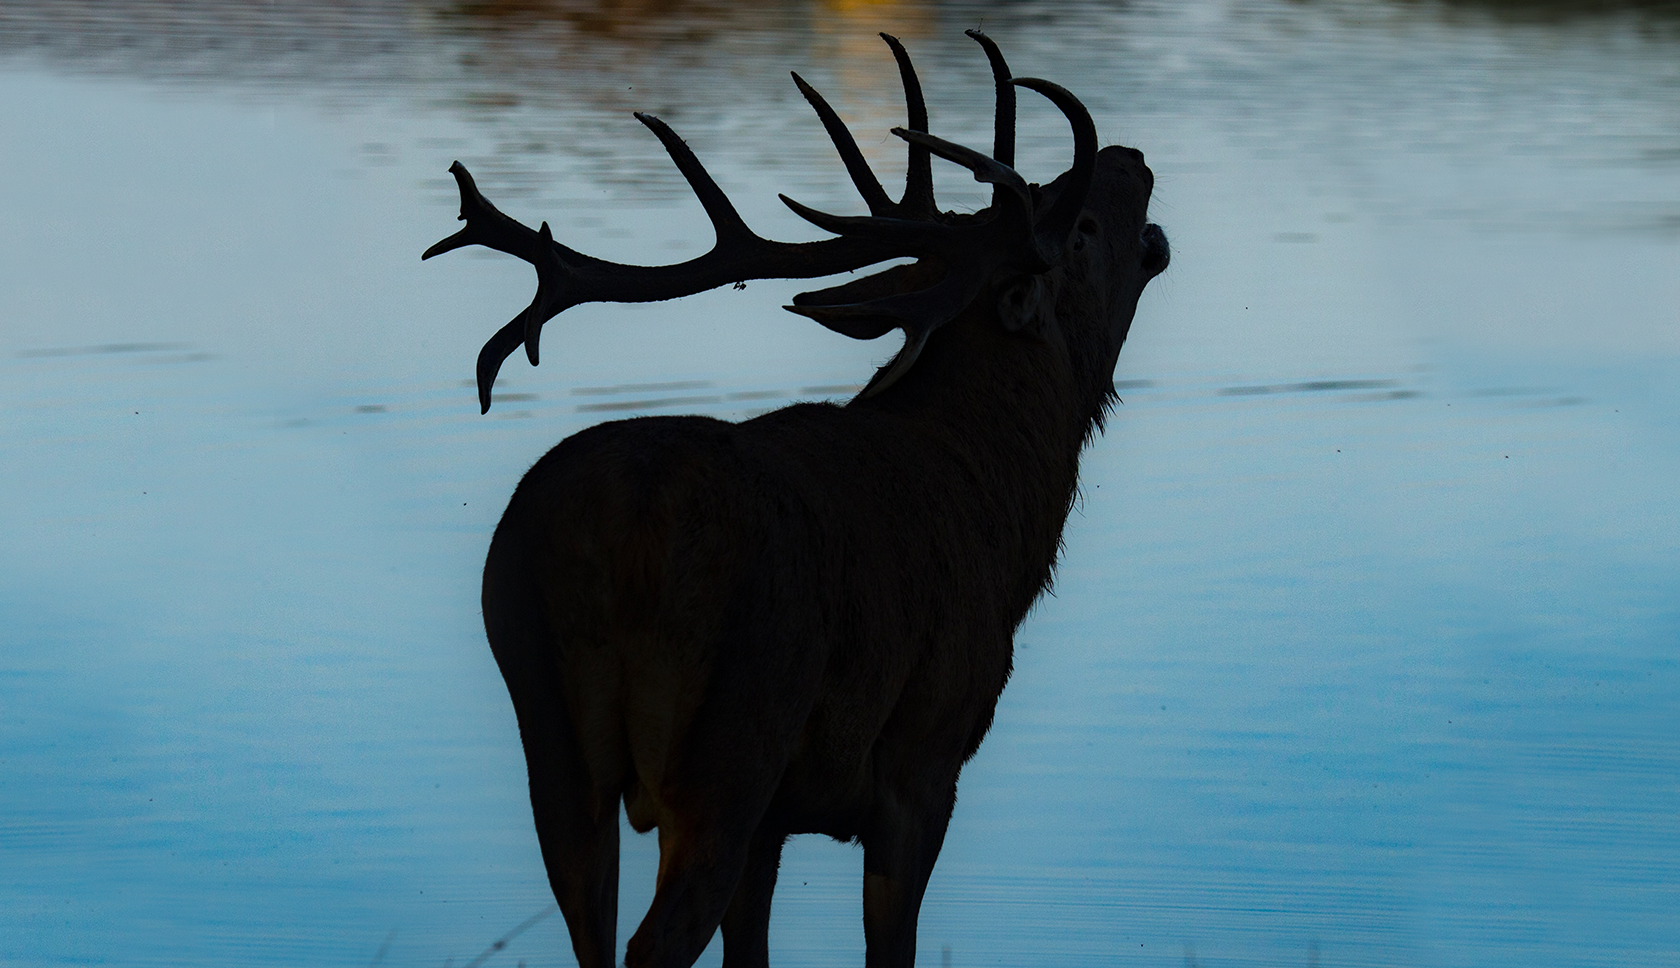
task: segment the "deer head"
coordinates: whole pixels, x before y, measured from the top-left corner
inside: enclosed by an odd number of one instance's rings
[[[987,54],[996,84],[995,140],[991,155],[930,135],[920,85],[908,55],[896,38],[882,33],[898,63],[908,105],[908,125],[891,132],[908,143],[907,185],[899,200],[892,200],[868,166],[849,131],[821,95],[795,73],[793,79],[819,116],[871,214],[851,217],[825,214],[780,196],[794,212],[837,237],[809,243],[777,243],[754,234],[685,143],[657,117],[634,115],[657,136],[695,192],[715,228],[716,243],[709,253],[669,266],[624,265],[595,259],[555,241],[546,221],[535,231],[502,213],[480,194],[468,170],[457,161],[450,168],[460,188],[462,230],[425,250],[424,259],[474,243],[532,262],[539,280],[533,302],[485,343],[476,366],[482,412],[490,408],[492,385],[503,361],[522,343],[535,366],[542,325],[571,306],[590,301],[655,302],[751,279],[820,277],[906,257],[917,260],[834,287],[798,295],[787,309],[855,339],[874,339],[896,328],[904,331],[904,348],[868,383],[863,397],[886,392],[913,367],[932,333],[969,309],[994,313],[1000,326],[1029,335],[1048,336],[1068,312],[1111,324],[1105,356],[1110,371],[1142,286],[1168,264],[1165,234],[1144,219],[1153,178],[1137,150],[1116,146],[1098,150],[1094,123],[1079,99],[1053,82],[1012,75],[994,41],[970,29]],[[1046,186],[1032,185],[1013,169],[1016,88],[1040,93],[1062,111],[1072,127],[1074,150],[1071,168]],[[976,180],[993,186],[991,205],[971,215],[940,211],[934,200],[930,157],[935,155],[971,170]]]

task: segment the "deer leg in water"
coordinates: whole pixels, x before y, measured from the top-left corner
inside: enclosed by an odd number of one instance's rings
[[[918,914],[925,890],[944,838],[955,799],[955,777],[950,782],[917,789],[911,797],[884,793],[864,836],[864,924],[866,943],[866,968],[910,968],[914,965]]]
[[[579,968],[612,968],[615,964],[619,863],[618,776],[594,776],[585,758],[570,709],[556,680],[551,656],[554,638],[528,586],[504,579],[509,566],[508,544],[499,530],[486,569],[483,600],[487,635],[513,701],[525,753],[534,822],[551,887],[568,925]]]
[[[756,834],[785,767],[796,726],[808,713],[808,704],[799,701],[767,708],[761,697],[746,723],[739,711],[750,706],[743,697],[761,691],[757,680],[726,661],[714,665],[713,694],[689,725],[656,796],[664,806],[659,823],[660,857],[658,883],[652,904],[627,947],[625,963],[630,968],[687,968],[699,957],[722,921],[751,861],[753,882],[764,882],[761,918],[766,916],[780,844],[755,845]]]
[[[567,921],[579,968],[612,968],[615,964],[619,861],[619,825],[616,799],[604,800],[591,794],[589,779],[569,723],[564,715],[547,715],[521,707],[519,718],[526,751],[532,806],[539,843],[554,894]]]
[[[688,968],[701,955],[720,925],[748,860],[753,821],[725,826],[676,820],[659,827],[660,858],[657,888],[650,908],[627,946],[624,964],[629,968]]]
[[[768,968],[768,930],[772,901],[785,835],[767,832],[762,827],[754,836],[749,847],[747,862],[722,922],[724,945],[724,968]]]

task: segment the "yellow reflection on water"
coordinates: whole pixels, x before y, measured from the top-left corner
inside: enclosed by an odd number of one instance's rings
[[[858,141],[863,154],[891,194],[898,194],[886,173],[902,168],[905,150],[902,142],[885,134],[890,128],[906,124],[906,107],[900,77],[890,50],[877,34],[891,33],[904,43],[913,60],[917,62],[918,42],[931,40],[937,31],[936,15],[926,3],[893,0],[823,0],[824,15],[811,20],[815,60],[829,69],[833,79],[818,88],[844,119]],[[926,84],[927,57],[922,57],[919,70]]]

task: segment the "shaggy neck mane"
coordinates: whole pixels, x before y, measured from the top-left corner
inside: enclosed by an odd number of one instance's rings
[[[1014,547],[997,558],[1022,563],[1027,568],[1010,579],[1016,612],[1022,616],[1040,591],[1048,587],[1061,542],[1062,529],[1076,494],[1081,450],[1100,427],[1114,396],[1111,374],[1119,348],[1071,345],[1058,330],[1043,339],[1006,332],[993,315],[972,310],[937,332],[905,378],[879,396],[857,400],[850,407],[899,419],[930,453],[946,455],[962,465],[960,502],[981,516],[976,523],[992,531],[998,543]],[[952,478],[934,474],[935,487]]]

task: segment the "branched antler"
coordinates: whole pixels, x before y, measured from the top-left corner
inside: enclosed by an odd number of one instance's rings
[[[796,73],[792,78],[819,116],[871,215],[860,217],[829,216],[781,196],[793,211],[839,237],[804,244],[765,240],[751,230],[690,149],[666,124],[651,115],[635,114],[660,140],[706,210],[717,237],[712,249],[700,257],[668,266],[624,265],[593,258],[555,241],[546,221],[535,231],[502,213],[479,192],[468,170],[457,161],[449,168],[460,188],[462,230],[425,250],[424,259],[468,245],[481,244],[532,263],[539,279],[533,303],[491,337],[480,352],[477,368],[480,408],[489,410],[492,385],[503,361],[522,343],[536,366],[542,324],[571,306],[590,301],[642,302],[668,299],[754,278],[818,278],[909,255],[921,261],[823,291],[799,294],[788,308],[853,338],[874,338],[893,328],[903,328],[907,343],[890,367],[865,393],[880,393],[911,366],[931,333],[960,312],[999,270],[1036,274],[1054,264],[1088,191],[1096,149],[1095,128],[1080,102],[1060,86],[1030,78],[1012,78],[996,44],[975,30],[968,32],[986,51],[998,89],[993,157],[927,134],[927,109],[909,56],[896,38],[882,33],[898,63],[908,106],[908,127],[891,129],[908,144],[906,188],[900,201],[892,201],[869,168],[849,131],[826,101]],[[1038,212],[1041,192],[1012,169],[1016,85],[1043,93],[1069,117],[1075,133],[1075,163],[1059,181],[1048,209]],[[939,211],[934,201],[930,161],[932,154],[969,168],[977,180],[994,186],[992,206],[976,215],[961,218]]]
[[[474,243],[532,262],[539,279],[531,305],[498,331],[482,348],[476,369],[481,412],[489,411],[491,389],[502,362],[523,342],[532,365],[537,365],[541,326],[562,311],[580,303],[596,301],[631,302],[660,301],[754,278],[810,278],[848,271],[914,252],[901,245],[885,247],[878,241],[844,237],[808,243],[782,243],[763,239],[750,230],[689,149],[665,124],[650,115],[636,114],[661,140],[695,191],[717,231],[717,241],[711,252],[686,262],[668,266],[644,266],[613,263],[591,257],[554,241],[546,220],[536,232],[505,215],[480,194],[468,170],[457,161],[451,167],[462,196],[461,216],[467,227],[425,250],[423,260]]]
[[[1095,125],[1080,101],[1058,84],[1035,78],[1009,78],[1000,55],[992,59],[1000,90],[1008,89],[1011,116],[1015,85],[1044,94],[1068,116],[1075,138],[1075,164],[1059,180],[1047,210],[1037,211],[1041,193],[1008,165],[972,149],[920,132],[895,127],[891,133],[946,160],[969,168],[977,181],[994,185],[993,203],[972,222],[959,225],[908,221],[877,216],[851,218],[828,215],[782,198],[801,217],[836,234],[880,238],[929,238],[928,251],[946,266],[946,276],[932,288],[891,294],[857,302],[839,302],[836,298],[855,289],[851,284],[824,291],[800,294],[789,309],[839,332],[882,332],[894,327],[904,330],[906,343],[889,368],[866,388],[865,395],[882,392],[911,368],[933,331],[956,317],[1000,271],[1027,274],[1041,273],[1060,260],[1066,241],[1089,190],[1097,151]],[[1012,154],[1013,122],[998,124],[997,145]],[[995,48],[979,35],[990,55]]]

